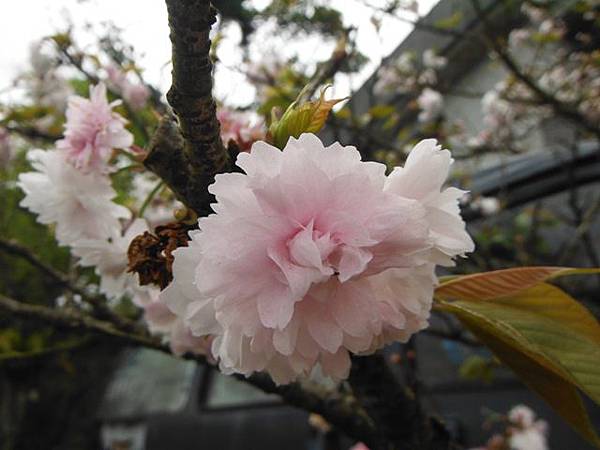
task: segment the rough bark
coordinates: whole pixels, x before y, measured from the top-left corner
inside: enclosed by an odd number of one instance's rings
[[[182,140],[175,136],[176,130],[164,121],[161,125],[163,134],[156,137],[153,141],[146,165],[160,175],[174,191],[179,198],[199,215],[208,213],[212,198],[207,189],[213,181],[216,174],[231,170],[231,165],[229,155],[220,138],[220,126],[216,116],[216,104],[212,96],[212,63],[210,59],[210,49],[211,43],[209,36],[211,26],[216,20],[216,11],[207,0],[166,0],[169,17],[170,37],[172,44],[172,85],[166,97],[177,118]],[[166,121],[173,121],[167,117]]]

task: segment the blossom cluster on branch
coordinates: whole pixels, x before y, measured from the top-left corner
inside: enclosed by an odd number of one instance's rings
[[[117,194],[111,184],[111,174],[118,170],[119,162],[117,148],[127,153],[128,159],[136,155],[129,150],[133,143],[133,135],[125,128],[126,120],[114,110],[120,101],[108,103],[106,88],[103,84],[90,87],[90,99],[77,96],[69,98],[66,114],[65,137],[56,142],[56,148],[51,150],[32,149],[27,155],[34,171],[20,174],[18,184],[25,194],[21,205],[36,214],[38,222],[54,226],[56,238],[61,245],[70,247],[71,253],[78,258],[78,264],[83,267],[92,267],[100,279],[99,291],[109,299],[117,300],[125,296],[130,297],[134,303],[143,309],[151,330],[168,336],[174,351],[179,354],[189,351],[205,351],[206,339],[194,339],[180,321],[158,299],[158,289],[140,286],[136,276],[127,272],[128,262],[127,254],[130,243],[134,237],[150,229],[144,217],[135,219],[130,209],[114,201]],[[133,183],[136,187],[144,183],[143,174],[136,174]],[[157,210],[154,219],[164,222],[169,216]]]
[[[2,298],[0,307],[22,316],[32,311],[45,320],[102,333],[139,345],[171,352],[197,361],[217,364],[221,371],[282,396],[292,404],[320,413],[333,426],[374,448],[452,448],[444,429],[421,413],[414,350],[406,351],[407,387],[401,384],[378,350],[393,342],[405,342],[427,326],[434,303],[437,310],[454,316],[510,368],[512,361],[492,345],[507,345],[528,357],[551,346],[529,335],[527,301],[538,301],[533,290],[547,288],[548,267],[518,269],[438,281],[436,268],[452,266],[475,247],[461,216],[462,205],[486,218],[499,212],[504,200],[478,195],[470,199],[463,190],[446,186],[453,158],[436,139],[469,147],[511,148],[547,117],[559,112],[591,123],[598,118],[598,51],[554,52],[553,43],[568,31],[559,20],[538,7],[523,6],[530,23],[508,36],[508,49],[495,55],[509,67],[519,48],[550,46],[550,65],[525,67],[518,61],[512,73],[483,95],[464,94],[481,98],[483,132],[468,140],[464,124],[444,118],[446,57],[429,48],[419,57],[405,52],[396,63],[379,68],[373,91],[384,99],[406,99],[406,111],[392,104],[376,105],[357,119],[349,108],[331,114],[333,131],[359,131],[358,141],[341,132],[330,146],[317,136],[337,100],[310,101],[319,87],[340,72],[359,70],[351,30],[342,31],[330,60],[320,62],[311,78],[288,61],[275,60],[247,66],[248,78],[258,85],[258,102],[235,110],[215,101],[210,93],[217,48],[208,39],[217,14],[209,2],[167,1],[174,58],[173,85],[167,97],[173,109],[169,110],[157,90],[145,84],[133,58],[113,47],[103,58],[77,50],[68,33],[44,41],[56,43],[59,59],[48,57],[41,46],[32,48],[33,71],[25,77],[35,102],[33,112],[18,108],[0,124],[52,145],[52,150],[28,150],[31,171],[19,175],[17,184],[25,194],[20,204],[50,226],[59,244],[68,247],[74,263],[85,270],[73,269],[77,281],[45,268],[61,285],[89,303],[71,302],[68,294],[56,301],[57,311]],[[547,427],[523,406],[509,412],[506,431],[487,442],[486,450],[546,450]],[[324,394],[311,383],[279,386],[323,375],[332,379],[334,388]],[[128,299],[142,312],[146,327],[117,313]],[[526,310],[504,317],[503,301],[516,294]],[[395,158],[380,158],[389,164],[371,163],[371,147],[393,148]],[[541,372],[564,357],[539,353],[546,359],[526,361]],[[0,127],[0,160],[12,158],[12,143]],[[56,70],[60,62],[72,65],[84,79],[67,80]],[[431,329],[433,335],[478,346],[474,338]],[[490,311],[471,319],[481,297],[492,292]],[[589,388],[586,382],[564,376],[556,388]],[[89,287],[80,289],[78,283],[91,275],[106,303]],[[74,90],[80,93],[89,86],[89,97],[66,95]],[[268,129],[258,114],[271,117]],[[34,265],[45,267],[32,256],[25,256]],[[57,137],[65,114],[63,139]],[[360,148],[338,143],[342,138]],[[399,127],[418,121],[414,129]],[[514,328],[515,339],[503,335]],[[236,169],[228,163],[237,154]],[[586,321],[585,308],[576,309]]]

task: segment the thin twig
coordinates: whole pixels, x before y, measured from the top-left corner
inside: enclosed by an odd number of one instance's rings
[[[8,240],[0,239],[0,250],[8,254],[21,258],[25,260],[61,287],[71,292],[80,296],[83,301],[91,305],[99,316],[110,319],[121,328],[126,329],[132,329],[136,327],[135,323],[117,314],[110,309],[106,303],[106,299],[102,297],[92,295],[84,289],[79,287],[71,281],[68,275],[58,271],[41,260],[28,248],[13,240]]]
[[[73,66],[93,84],[98,84],[101,80],[95,75],[86,70],[81,61],[73,56],[65,46],[57,44],[58,49],[62,55],[66,58],[67,62]],[[148,131],[143,123],[127,102],[123,99],[122,104],[126,111],[127,115],[136,129],[141,133],[145,143],[149,143],[150,137]],[[122,99],[122,95],[107,86],[108,92],[117,97]]]
[[[574,108],[570,105],[559,100],[554,96],[543,89],[538,85],[536,81],[521,70],[516,62],[503,47],[493,35],[493,28],[487,19],[478,0],[470,0],[479,20],[483,23],[484,39],[489,48],[495,52],[508,70],[520,81],[526,86],[539,98],[541,102],[550,106],[556,114],[565,118],[577,125],[582,127],[600,139],[600,129],[597,123],[589,120],[587,117],[581,114]]]
[[[8,125],[1,125],[8,131],[17,134],[26,139],[38,141],[42,141],[48,144],[52,144],[62,137],[61,136],[48,133],[38,130],[33,127],[28,127]]]
[[[415,29],[419,29],[437,34],[451,36],[460,38],[465,37],[465,33],[448,28],[444,28],[426,23],[422,19],[414,20],[408,18],[400,15],[388,9],[371,4],[365,0],[357,0],[358,2],[371,9],[385,14],[396,20],[412,25]]]
[[[138,216],[142,218],[145,212],[145,211],[159,191],[164,187],[164,183],[161,179],[147,196],[142,205],[139,211]]]
[[[54,355],[58,353],[70,352],[89,345],[89,339],[83,338],[75,342],[63,343],[38,350],[24,351],[22,352],[18,351],[4,352],[0,353],[0,363],[10,361],[18,361],[36,359]]]
[[[56,309],[41,305],[20,302],[0,294],[0,309],[10,313],[14,316],[24,318],[35,318],[54,325],[63,326],[72,329],[76,329],[103,334],[117,339],[125,344],[140,345],[149,348],[165,351],[165,347],[159,339],[146,334],[136,333],[132,331],[125,331],[112,322],[100,320],[86,314],[81,311],[74,309]]]

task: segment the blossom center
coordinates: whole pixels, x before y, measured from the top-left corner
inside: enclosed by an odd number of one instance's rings
[[[327,260],[336,247],[336,244],[329,233],[323,233],[314,229],[312,221],[306,226],[299,230],[293,237],[288,240],[287,245],[291,262],[295,265],[316,270],[323,276],[328,277],[334,274],[334,270],[330,265]]]
[[[313,270],[317,275],[317,282],[321,282],[334,275],[338,277],[339,281],[343,282],[364,271],[373,255],[367,250],[344,243],[337,235],[330,232],[323,232],[315,229],[312,220],[308,225],[299,230],[287,243],[291,263],[298,266]]]

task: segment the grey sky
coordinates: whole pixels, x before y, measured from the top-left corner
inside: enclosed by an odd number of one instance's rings
[[[11,100],[6,91],[12,81],[19,72],[26,68],[30,43],[64,28],[67,18],[80,27],[86,21],[96,26],[105,21],[111,21],[124,30],[124,36],[142,56],[140,64],[144,69],[147,80],[165,90],[170,83],[170,50],[165,5],[162,0],[90,0],[81,4],[76,0],[21,0],[4,5],[0,20],[0,38],[3,43],[0,55],[0,99],[4,101]],[[394,49],[410,30],[410,26],[389,17],[382,16],[380,37],[370,22],[372,11],[359,0],[331,0],[331,5],[343,11],[345,24],[352,24],[359,29],[357,40],[359,49],[371,57],[371,61],[363,71],[351,79],[340,77],[337,82],[333,94],[340,96],[346,95],[352,87],[357,88],[379,64],[380,60]],[[241,57],[235,46],[240,34],[234,26],[227,28],[227,39],[218,52],[223,63],[216,75],[216,96],[230,104],[247,104],[255,93],[238,71],[232,69],[240,66]],[[306,62],[324,60],[330,55],[332,47],[315,39],[298,42],[286,41],[286,46],[276,46],[277,51],[284,47],[288,53],[300,48]],[[437,0],[420,0],[419,5],[421,14],[426,13]],[[80,31],[78,38],[79,45],[89,45],[92,41],[91,36]],[[251,48],[251,57],[259,59],[264,49],[256,46]],[[268,0],[253,0],[254,4],[259,7],[267,4]],[[385,0],[369,0],[373,4],[384,4]]]

